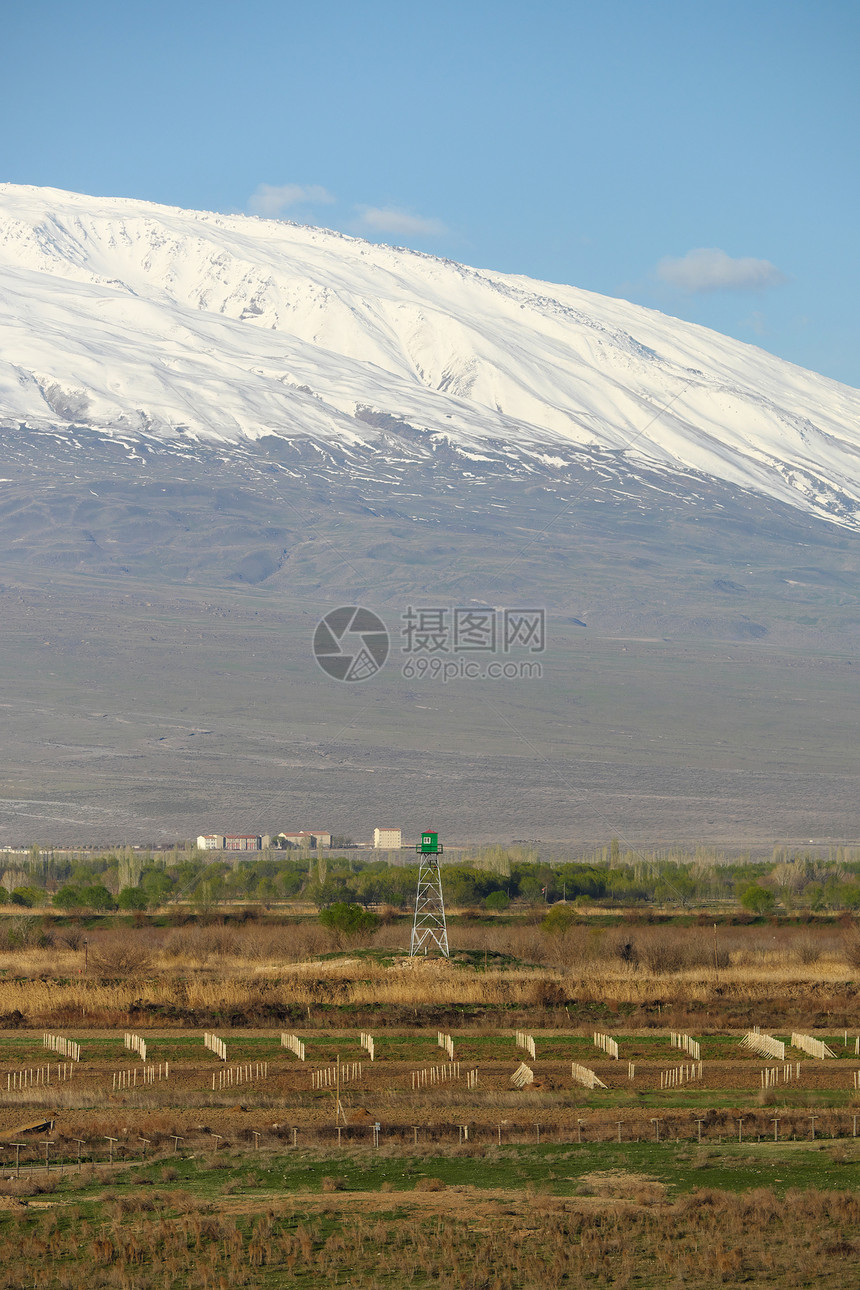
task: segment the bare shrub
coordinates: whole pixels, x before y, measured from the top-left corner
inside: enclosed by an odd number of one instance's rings
[[[638,966],[640,959],[639,951],[633,937],[623,930],[610,945],[610,955],[629,968],[634,968]]]
[[[658,974],[676,972],[682,969],[685,965],[684,947],[677,937],[668,933],[654,932],[640,939],[640,954],[647,968],[651,973]]]
[[[808,933],[795,940],[794,950],[798,960],[801,964],[808,965],[816,962],[820,959],[822,952],[822,946],[819,940],[812,933]]]
[[[856,968],[860,968],[860,927],[855,926],[847,933],[843,939],[842,946],[842,952],[849,966]]]
[[[95,969],[105,974],[116,975],[135,975],[146,971],[152,966],[152,954],[147,946],[122,935],[103,938],[90,952],[90,960]]]
[[[325,1193],[332,1193],[342,1191],[346,1189],[346,1183],[344,1179],[340,1177],[330,1176],[324,1176],[321,1181],[322,1191]]]
[[[50,947],[53,943],[53,935],[45,932],[41,919],[35,915],[20,915],[5,918],[0,929],[0,949],[8,950],[42,948]]]
[[[446,1189],[446,1185],[443,1180],[432,1176],[425,1176],[416,1180],[414,1190],[424,1192],[438,1192]]]

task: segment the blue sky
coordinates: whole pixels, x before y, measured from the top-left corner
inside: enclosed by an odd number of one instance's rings
[[[657,0],[632,2],[437,0],[432,4],[289,0],[104,2],[100,0],[29,0],[6,11],[0,57],[0,179],[199,208],[274,214],[416,248],[476,265],[568,283],[642,303],[714,328],[860,387],[859,253],[860,7],[853,1],[794,3]]]

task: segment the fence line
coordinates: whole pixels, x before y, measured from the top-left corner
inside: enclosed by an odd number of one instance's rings
[[[515,1087],[522,1089],[533,1082],[534,1078],[534,1072],[524,1063],[521,1064],[510,1078]]]
[[[375,1061],[375,1046],[373,1036],[368,1032],[361,1032],[360,1041],[360,1046],[368,1052],[371,1061]]]

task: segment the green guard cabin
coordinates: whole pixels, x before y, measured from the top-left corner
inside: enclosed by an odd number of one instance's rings
[[[438,841],[438,833],[426,831],[422,833],[421,841],[416,848],[418,855],[434,855],[443,853],[443,847]]]

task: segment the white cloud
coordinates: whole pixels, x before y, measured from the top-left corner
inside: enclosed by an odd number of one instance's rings
[[[688,292],[704,292],[724,290],[745,291],[759,291],[788,282],[788,278],[770,261],[748,257],[733,258],[719,248],[698,248],[690,251],[680,259],[666,257],[657,265],[657,274],[663,281]]]
[[[448,231],[445,225],[437,219],[421,217],[390,208],[360,207],[359,211],[362,224],[365,229],[375,232],[407,236],[442,235]]]
[[[282,214],[284,210],[297,205],[320,204],[332,204],[337,199],[323,187],[318,185],[305,186],[294,184],[275,186],[260,184],[248,201],[248,210],[251,214],[274,218]]]

